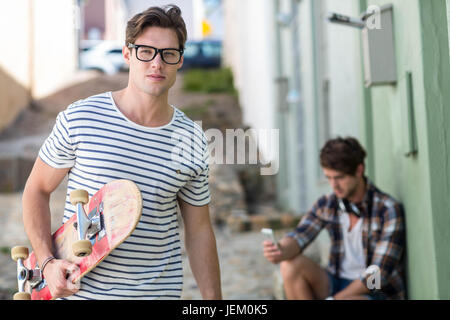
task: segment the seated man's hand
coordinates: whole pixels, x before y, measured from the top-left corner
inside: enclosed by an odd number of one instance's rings
[[[300,253],[300,249],[295,239],[290,237],[284,237],[278,242],[278,246],[272,242],[267,240],[263,242],[263,252],[266,259],[272,263],[277,264],[285,260],[290,260],[296,256]]]
[[[268,261],[273,263],[276,264],[282,261],[282,253],[273,242],[267,240],[263,242],[263,252],[265,257]]]

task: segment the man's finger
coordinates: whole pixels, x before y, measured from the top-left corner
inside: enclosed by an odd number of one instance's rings
[[[272,253],[279,252],[281,251],[276,247],[278,246],[273,245],[271,246],[264,247],[264,252]]]
[[[79,291],[81,286],[80,281],[78,281],[74,283],[70,280],[68,280],[67,286],[67,290],[69,290],[71,294],[75,293]]]

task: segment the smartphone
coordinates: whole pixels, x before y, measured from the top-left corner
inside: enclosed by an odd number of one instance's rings
[[[263,228],[262,230],[261,228],[261,233],[270,241],[276,245],[279,250],[280,248],[274,234],[273,230],[269,228]]]

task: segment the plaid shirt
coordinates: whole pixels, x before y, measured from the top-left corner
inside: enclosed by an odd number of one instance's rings
[[[404,268],[405,237],[404,214],[402,205],[394,199],[377,188],[367,179],[366,193],[363,201],[361,214],[363,226],[362,233],[364,254],[366,258],[366,267],[373,265],[378,266],[381,272],[381,291],[390,299],[405,299]],[[331,243],[328,271],[338,277],[340,267],[344,254],[343,237],[339,221],[337,197],[334,193],[322,197],[317,201],[309,212],[304,216],[295,230],[287,235],[296,239],[302,251],[313,241],[323,228],[327,229],[330,235]],[[369,275],[359,278],[366,285]]]

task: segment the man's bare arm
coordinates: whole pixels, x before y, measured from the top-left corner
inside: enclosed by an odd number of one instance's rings
[[[185,243],[192,272],[196,280],[203,298],[206,299],[222,299],[220,276],[220,270],[217,251],[216,242],[209,215],[209,206],[196,207],[191,205],[180,199],[178,200],[185,227]]]
[[[337,300],[348,300],[346,299],[354,300],[359,299],[366,295],[370,294],[370,290],[358,279],[355,279],[351,284],[341,291],[335,294],[334,298]]]
[[[51,240],[51,217],[49,203],[50,195],[58,186],[67,174],[69,169],[55,169],[47,165],[38,157],[27,181],[24,191],[22,200],[23,210],[23,218],[25,229],[36,255],[37,259],[40,264],[49,256],[53,254],[53,250]]]
[[[51,167],[45,163],[38,157],[26,184],[24,191],[22,200],[23,218],[25,229],[36,256],[40,267],[46,258],[54,255],[53,250],[51,236],[51,216],[49,202],[51,193],[57,188],[67,174],[70,169],[56,169]],[[48,282],[50,291],[53,297],[58,297],[67,296],[72,294],[77,290],[66,281],[66,271],[72,269],[76,268],[76,266],[67,262],[58,260],[53,260],[45,266],[44,275]]]

